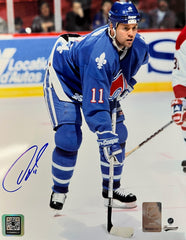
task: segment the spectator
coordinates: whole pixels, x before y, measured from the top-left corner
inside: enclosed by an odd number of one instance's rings
[[[68,12],[66,16],[66,24],[65,29],[68,31],[86,31],[90,30],[90,20],[89,16],[86,15],[88,14],[85,14],[84,10],[83,10],[81,2],[77,1],[79,0],[74,0],[72,4],[72,11]]]
[[[15,26],[15,33],[26,33],[25,28],[23,28],[23,21],[20,17],[16,17],[14,22]]]
[[[40,15],[36,16],[33,21],[32,24],[31,29],[32,27],[32,32],[49,32],[54,31],[55,27],[54,26],[54,17],[50,10],[49,4],[45,1],[41,3],[40,8]]]
[[[140,7],[139,0],[137,0],[133,1],[133,2],[138,10],[139,14],[140,14],[141,20],[138,24],[138,29],[146,29],[150,28],[150,16],[147,12],[143,11]]]
[[[110,0],[103,0],[101,6],[101,10],[97,13],[96,14],[94,17],[92,25],[92,28],[95,29],[102,26],[107,24],[108,22],[108,13],[110,10],[112,6],[113,2]]]
[[[159,0],[158,3],[158,7],[150,11],[151,24],[151,28],[155,28],[166,29],[175,28],[176,19],[175,14],[172,10],[169,9],[169,6],[167,0]]]
[[[6,21],[2,18],[0,16],[0,33],[8,33],[8,29]]]

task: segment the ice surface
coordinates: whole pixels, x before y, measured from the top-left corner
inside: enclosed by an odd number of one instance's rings
[[[93,240],[97,239],[106,240],[123,239],[108,234],[106,230],[107,210],[103,205],[103,200],[101,196],[101,178],[98,149],[95,134],[91,133],[84,121],[83,126],[83,141],[79,153],[76,168],[70,186],[70,190],[61,217],[53,217],[49,205],[52,181],[51,174],[51,156],[54,146],[53,133],[43,98],[19,98],[15,99],[0,99],[0,109],[1,113],[0,128],[1,135],[0,142],[1,183],[0,196],[0,214],[24,214],[24,234],[20,239],[25,240]],[[183,140],[180,128],[173,123],[155,137],[145,144],[135,152],[126,158],[122,181],[122,185],[138,197],[138,207],[131,210],[113,210],[113,224],[119,226],[134,227],[135,233],[133,239],[140,240],[186,240],[186,173],[182,172],[181,161],[186,159],[186,146]],[[171,113],[170,102],[174,97],[172,92],[161,93],[138,93],[129,95],[122,103],[123,108],[129,133],[126,149],[128,151],[135,147],[171,120]],[[143,233],[142,228],[142,202],[162,202],[162,225],[168,225],[167,220],[170,216],[175,219],[173,225],[179,227],[177,231],[154,233]],[[22,177],[36,150],[36,154],[32,162],[32,167],[35,162],[38,152],[45,144],[49,144],[44,150],[35,167],[38,171],[30,173],[27,180],[23,180],[16,184],[17,176],[22,172]],[[8,239],[0,232],[0,233],[0,240]],[[14,235],[11,240],[18,239]],[[19,190],[13,191],[19,186]]]

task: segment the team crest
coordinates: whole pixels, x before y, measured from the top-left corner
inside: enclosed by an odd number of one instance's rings
[[[127,82],[122,72],[120,71],[114,79],[114,81],[112,83],[110,90],[110,99],[113,99],[120,95],[124,90],[125,89],[127,88]]]
[[[103,52],[100,56],[95,59],[95,60],[97,64],[98,69],[102,69],[103,65],[107,63],[107,60],[105,58],[105,52]]]

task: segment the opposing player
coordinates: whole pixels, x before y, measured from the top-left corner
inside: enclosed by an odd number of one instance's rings
[[[171,104],[172,108],[172,118],[177,125],[181,126],[182,131],[184,139],[186,143],[186,26],[185,26],[179,35],[176,41],[176,45],[174,67],[172,74],[172,81],[173,89],[175,97]],[[185,159],[182,163],[183,169],[185,173],[186,171],[186,161]]]
[[[87,35],[80,36],[76,35],[68,34],[60,36],[55,45],[52,51],[49,61],[44,84],[45,97],[55,132],[55,142],[56,146],[53,152],[52,172],[54,185],[50,201],[50,207],[54,209],[61,210],[65,201],[67,193],[69,190],[69,184],[75,167],[78,150],[81,144],[82,138],[81,126],[82,124],[81,108],[90,130],[97,134],[100,153],[101,170],[103,179],[102,184],[103,189],[102,194],[103,198],[108,201],[109,163],[107,158],[108,154],[116,157],[118,161],[114,168],[113,196],[114,200],[113,208],[116,203],[121,205],[121,207],[136,207],[136,196],[131,193],[127,193],[120,186],[120,182],[125,156],[125,144],[127,137],[127,129],[124,123],[124,116],[120,106],[119,99],[117,106],[117,116],[116,133],[112,133],[112,125],[111,114],[113,106],[112,102],[119,96],[121,98],[127,95],[128,92],[132,91],[136,82],[133,78],[141,66],[148,62],[148,46],[137,32],[137,28],[140,16],[135,6],[130,2],[123,3],[115,1],[109,13],[109,24],[94,31]]]

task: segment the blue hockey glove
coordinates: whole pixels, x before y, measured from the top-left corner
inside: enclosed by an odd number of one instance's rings
[[[133,78],[131,78],[130,81],[130,83],[128,83],[127,88],[123,91],[119,97],[119,100],[121,100],[125,98],[125,96],[126,98],[128,94],[133,91],[134,87],[132,87],[136,84],[136,80]]]
[[[123,160],[122,154],[122,150],[120,145],[119,143],[119,139],[117,134],[113,134],[112,132],[101,132],[103,133],[97,132],[98,139],[97,141],[99,145],[99,147],[103,149],[104,155],[107,161],[110,162],[112,158],[114,161],[114,165],[117,165],[122,164]]]
[[[124,90],[119,97],[119,100],[121,100],[127,97],[129,93],[133,90],[133,86],[132,88],[129,84],[127,88],[127,89]]]

